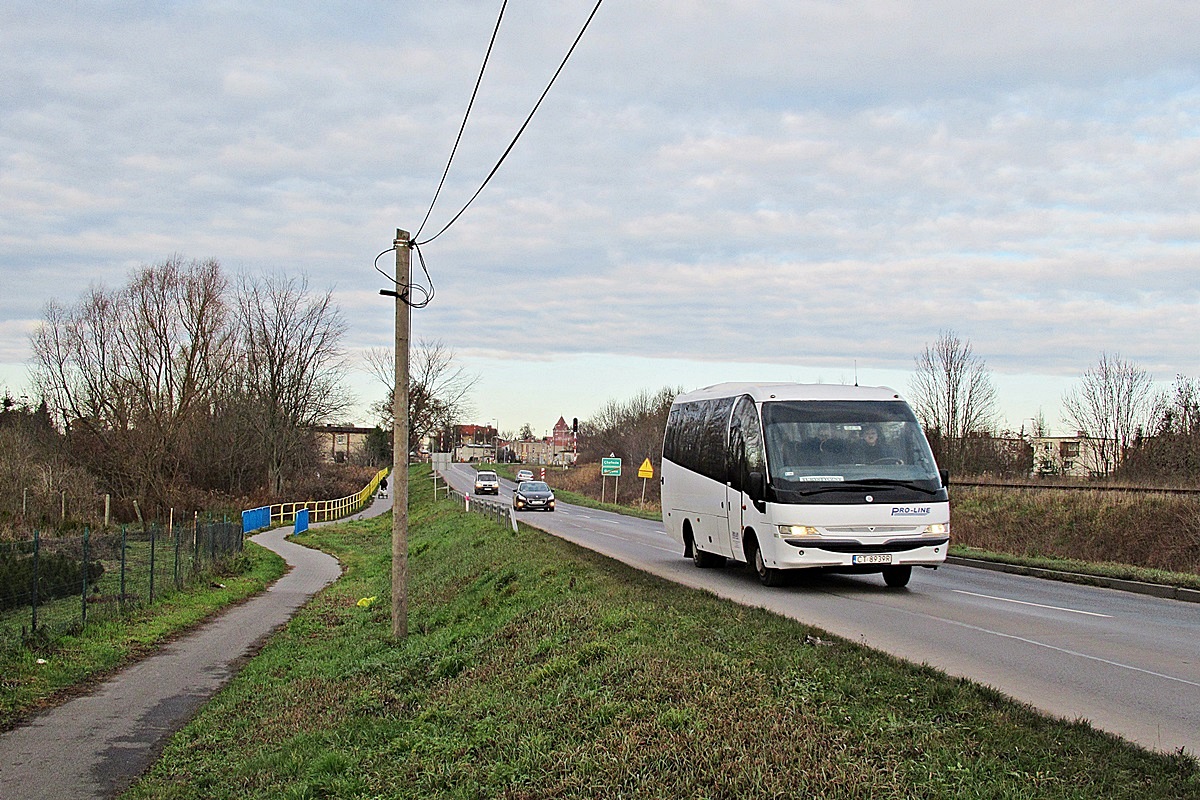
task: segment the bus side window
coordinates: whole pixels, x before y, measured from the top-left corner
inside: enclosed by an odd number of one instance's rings
[[[730,421],[730,449],[729,453],[730,483],[735,490],[742,491],[746,490],[749,473],[754,472],[766,473],[761,434],[756,406],[751,398],[744,396],[738,400]]]
[[[724,482],[731,465],[727,453],[728,443],[726,439],[730,411],[733,404],[733,398],[722,398],[710,402],[704,421],[705,429],[701,473],[714,480]]]

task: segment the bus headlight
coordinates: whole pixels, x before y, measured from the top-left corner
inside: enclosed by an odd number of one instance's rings
[[[926,525],[922,532],[925,534],[936,535],[948,535],[950,531],[949,523],[934,523],[936,524]]]
[[[790,525],[779,525],[777,534],[781,537],[802,537],[819,536],[820,534],[817,528],[812,526]]]

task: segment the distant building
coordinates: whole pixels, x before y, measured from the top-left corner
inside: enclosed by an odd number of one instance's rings
[[[470,462],[490,462],[494,460],[496,451],[493,446],[468,443],[454,447],[452,454],[452,461],[463,463]]]
[[[489,425],[460,425],[448,428],[430,437],[430,449],[437,452],[451,452],[453,460],[458,462],[499,460],[503,462],[513,461],[526,464],[563,465],[574,464],[576,459],[576,438],[571,424],[561,416],[549,437],[510,441],[500,438],[497,428]]]
[[[494,447],[499,432],[495,427],[488,425],[470,425],[458,425],[453,428],[453,442],[456,446],[471,445],[484,445]]]
[[[551,438],[552,448],[550,463],[558,465],[574,464],[577,457],[576,435],[573,430],[571,424],[567,423],[564,418],[560,417],[553,430]]]
[[[554,447],[551,439],[536,439],[529,441],[517,441],[512,443],[512,447],[516,453],[519,462],[529,464],[548,464],[553,463]]]
[[[566,451],[572,449],[574,439],[572,429],[570,424],[566,422],[564,418],[560,416],[552,431],[552,441],[556,451]]]
[[[576,463],[576,437],[571,425],[561,415],[553,429],[551,435],[543,439],[514,443],[514,447],[521,461],[525,463],[563,466]]]
[[[348,426],[327,425],[313,428],[317,448],[325,461],[340,463],[348,462],[355,463],[364,463],[367,457],[367,438],[374,429]]]
[[[1081,432],[1069,437],[1032,437],[1034,462],[1033,471],[1035,475],[1059,475],[1077,477],[1094,477],[1104,475],[1116,465],[1109,464],[1106,471],[1101,444],[1102,440],[1091,438]]]

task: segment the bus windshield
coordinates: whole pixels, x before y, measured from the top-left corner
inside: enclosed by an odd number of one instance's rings
[[[935,492],[941,485],[934,460],[920,425],[907,404],[901,401],[864,401],[828,400],[824,401],[782,401],[762,403],[762,419],[770,481],[777,490],[801,492],[840,483],[871,486],[904,485]]]

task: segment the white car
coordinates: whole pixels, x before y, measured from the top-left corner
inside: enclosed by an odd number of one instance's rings
[[[474,495],[490,494],[498,495],[500,486],[498,475],[492,471],[479,471],[476,476],[474,486]]]
[[[532,471],[527,469],[522,469],[517,472],[516,477],[516,481],[518,484],[525,481],[531,481],[535,479]]]

